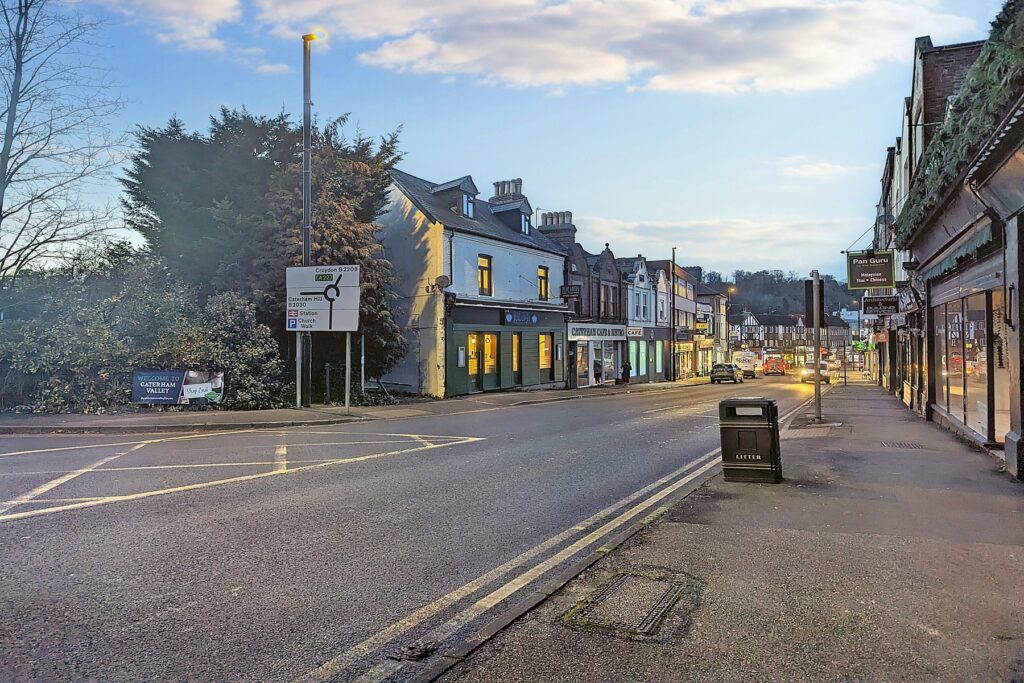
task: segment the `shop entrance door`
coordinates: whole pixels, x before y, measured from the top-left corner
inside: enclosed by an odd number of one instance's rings
[[[468,345],[467,354],[468,384],[470,392],[479,392],[483,390],[483,385],[481,375],[481,361],[480,352],[481,344],[480,339],[481,335],[474,333],[468,334],[467,347]]]
[[[500,385],[498,374],[498,335],[493,333],[486,333],[482,335],[482,382],[484,390],[497,389]]]

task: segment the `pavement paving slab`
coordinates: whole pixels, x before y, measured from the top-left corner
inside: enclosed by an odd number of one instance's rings
[[[616,385],[579,389],[505,391],[444,399],[408,398],[398,405],[343,408],[337,405],[315,405],[309,408],[286,408],[246,411],[224,410],[168,410],[158,409],[96,415],[70,414],[0,413],[0,435],[55,434],[132,434],[209,431],[240,429],[283,429],[293,427],[323,427],[367,420],[380,420],[449,415],[524,405],[671,389],[709,384],[707,376],[675,381],[624,386]]]
[[[797,439],[788,431],[782,441],[785,482],[780,485],[730,483],[716,477],[477,650],[443,677],[448,681],[648,681],[797,680],[1024,681],[1024,486],[1000,471],[997,458],[967,447],[933,424],[914,418],[894,399],[870,384],[834,388],[823,400],[825,418],[840,427],[813,427]],[[643,640],[610,630],[573,628],[564,616],[623,574],[655,571],[691,576],[701,587],[696,603],[669,611],[657,640]],[[890,448],[887,441],[916,442],[924,448]]]

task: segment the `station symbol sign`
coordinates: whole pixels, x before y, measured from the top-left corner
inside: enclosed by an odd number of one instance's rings
[[[357,331],[359,326],[360,280],[360,267],[356,265],[332,265],[288,268],[286,276],[287,295],[286,318],[287,331],[306,332],[324,331],[329,332],[348,332]]]

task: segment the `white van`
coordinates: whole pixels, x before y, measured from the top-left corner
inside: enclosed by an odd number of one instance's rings
[[[744,378],[755,378],[756,374],[756,368],[758,357],[756,353],[749,351],[737,351],[732,354],[732,361],[742,370]]]

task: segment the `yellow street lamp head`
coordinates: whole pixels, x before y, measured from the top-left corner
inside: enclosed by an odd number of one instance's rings
[[[303,40],[306,41],[326,40],[327,36],[327,32],[319,29],[307,34],[302,36]]]

